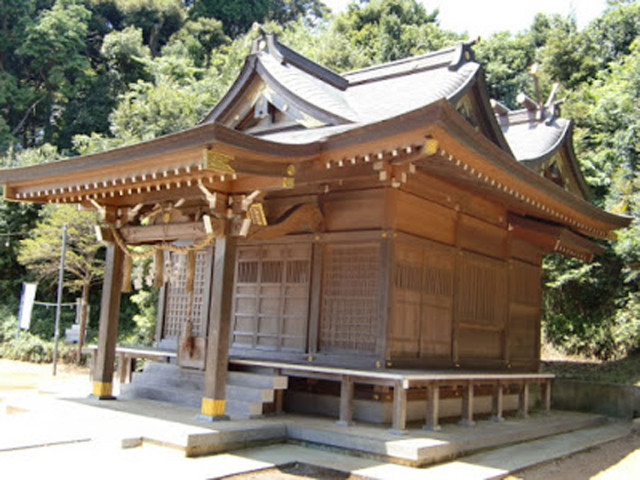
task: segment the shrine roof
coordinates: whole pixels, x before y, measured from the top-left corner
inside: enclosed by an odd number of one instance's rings
[[[337,125],[350,125],[335,131],[344,131],[365,124],[379,122],[425,106],[443,98],[455,103],[474,83],[481,68],[473,59],[470,43],[462,43],[439,51],[339,74],[309,60],[278,42],[274,35],[263,33],[256,41],[243,69],[236,82],[222,100],[205,117],[201,123],[218,122],[234,127],[229,114],[236,104],[244,99],[250,84],[258,75],[268,89],[274,91],[312,116],[316,113],[317,125],[307,126],[308,134],[297,132],[290,137],[276,133],[275,137],[284,143],[300,143],[319,138],[332,130],[325,130],[320,134],[312,130]],[[270,136],[270,131],[250,132],[255,136]]]
[[[562,143],[569,132],[571,122],[563,118],[555,118],[548,120],[539,120],[539,111],[532,112],[525,110],[515,112],[502,116],[498,116],[498,122],[510,146],[515,157],[519,161],[526,162],[536,160],[554,153]]]
[[[256,188],[276,190],[292,184],[308,187],[357,178],[371,179],[397,188],[417,170],[482,193],[519,214],[568,225],[578,233],[606,238],[611,230],[627,225],[631,219],[606,212],[584,201],[589,197],[573,151],[570,121],[557,117],[555,106],[512,111],[489,103],[481,66],[475,62],[468,42],[432,53],[340,74],[317,64],[276,41],[275,35],[263,34],[258,38],[233,86],[198,126],[142,143],[37,166],[0,171],[5,197],[12,200],[81,203],[100,201],[120,206],[147,200],[145,194],[166,198],[176,193],[165,193],[170,189],[193,196],[201,193],[196,184],[215,190],[244,194]]]

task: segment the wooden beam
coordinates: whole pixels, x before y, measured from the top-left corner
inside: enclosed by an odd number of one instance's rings
[[[219,238],[215,242],[213,277],[211,284],[211,297],[205,367],[204,389],[201,408],[201,418],[209,420],[215,420],[228,419],[225,415],[225,404],[226,382],[228,363],[230,324],[231,318],[234,274],[237,239],[228,236]]]
[[[123,268],[124,252],[114,243],[107,243],[107,250],[106,255],[99,328],[98,345],[93,376],[93,396],[102,399],[113,399],[112,389],[116,344],[120,309],[120,297],[123,279]]]
[[[208,233],[204,222],[187,222],[185,223],[179,223],[162,225],[138,226],[128,226],[120,229],[120,233],[127,244],[139,244],[157,242],[168,242],[181,239],[196,239],[201,237],[205,237]],[[210,223],[213,228],[212,234],[223,235],[225,221],[220,219],[212,218]]]

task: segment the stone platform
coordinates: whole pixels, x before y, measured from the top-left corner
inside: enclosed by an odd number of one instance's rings
[[[500,423],[479,420],[474,428],[444,422],[440,432],[423,431],[420,424],[409,424],[405,435],[394,435],[384,426],[357,423],[347,428],[336,425],[335,419],[295,415],[274,416],[255,420],[239,420],[211,423],[196,419],[197,409],[144,400],[100,401],[86,397],[86,393],[62,397],[51,392],[5,398],[0,435],[0,461],[9,471],[19,468],[25,478],[42,478],[52,461],[72,464],[78,458],[99,458],[105,467],[96,478],[143,478],[152,468],[154,479],[212,479],[297,462],[332,468],[364,477],[383,480],[422,478],[428,473],[430,478],[497,478],[526,467],[567,455],[628,435],[630,423],[612,422],[601,416],[577,413],[553,411],[548,415],[532,415],[528,420],[510,416]],[[69,479],[86,478],[86,472],[81,469],[69,472]]]
[[[534,414],[528,418],[508,417],[503,423],[480,419],[474,427],[466,427],[453,423],[444,423],[440,432],[423,431],[420,424],[411,424],[404,435],[394,434],[384,427],[371,424],[357,424],[346,427],[338,426],[334,419],[287,414],[252,420],[238,420],[209,423],[196,419],[197,410],[148,400],[125,400],[108,402],[84,399],[77,401],[104,409],[124,411],[148,418],[150,422],[134,434],[122,434],[123,446],[163,445],[183,452],[186,457],[196,457],[263,445],[287,442],[404,465],[416,467],[439,463],[491,448],[497,448],[581,430],[608,427],[612,425],[604,416],[581,413],[553,411],[548,414]],[[154,427],[153,418],[171,422],[172,429],[160,424]]]

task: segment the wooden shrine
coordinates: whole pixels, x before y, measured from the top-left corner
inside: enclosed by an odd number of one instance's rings
[[[99,398],[110,397],[120,297],[132,256],[153,254],[158,271],[164,272],[156,339],[159,347],[176,352],[179,366],[206,371],[202,414],[215,417],[224,413],[224,390],[228,359],[296,365],[355,368],[372,371],[394,369],[511,372],[536,372],[539,367],[542,257],[553,251],[589,262],[601,249],[594,240],[612,238],[614,230],[627,226],[630,220],[592,206],[572,148],[571,123],[559,117],[557,101],[540,103],[524,97],[522,110],[512,111],[488,98],[481,66],[474,61],[470,43],[419,56],[342,74],[332,72],[280,44],[274,35],[262,33],[256,40],[234,85],[198,126],[135,145],[61,161],[0,172],[6,200],[79,204],[103,213],[102,237],[108,246],[94,389]]]

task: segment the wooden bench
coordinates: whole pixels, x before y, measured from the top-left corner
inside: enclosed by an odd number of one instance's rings
[[[116,357],[118,360],[118,372],[120,383],[130,383],[137,359],[147,359],[155,361],[168,362],[177,357],[176,352],[171,351],[140,347],[116,347]],[[97,359],[97,346],[88,346],[83,349],[83,353],[90,355],[89,363],[92,377],[95,369],[95,363]]]
[[[412,388],[424,388],[427,392],[427,406],[424,429],[431,430],[438,430],[439,402],[439,387],[462,387],[462,398],[461,425],[474,426],[473,416],[474,386],[479,385],[492,385],[492,420],[499,421],[503,419],[503,387],[514,384],[519,386],[518,405],[518,414],[523,417],[529,416],[529,388],[532,383],[541,384],[542,408],[547,413],[550,409],[550,388],[554,374],[530,373],[490,373],[451,371],[417,372],[393,370],[381,371],[369,371],[244,359],[230,359],[230,363],[239,366],[269,368],[280,374],[335,381],[339,381],[341,385],[339,416],[338,425],[348,426],[352,423],[354,390],[354,383],[388,386],[393,388],[392,432],[401,433],[406,432],[407,412],[407,391]]]

